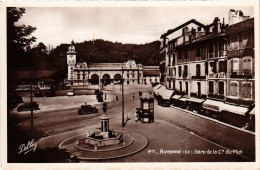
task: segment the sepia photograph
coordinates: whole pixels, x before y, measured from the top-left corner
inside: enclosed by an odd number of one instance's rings
[[[26,166],[32,163],[39,163],[37,169],[49,163],[64,165],[88,165],[118,163],[140,164],[147,163],[242,163],[240,167],[255,169],[259,154],[257,129],[259,106],[258,95],[259,75],[258,71],[259,53],[259,12],[255,0],[244,4],[220,3],[216,5],[187,5],[173,4],[149,5],[101,5],[104,3],[91,3],[67,5],[40,5],[7,3],[1,7],[1,14],[5,20],[5,38],[0,50],[5,50],[1,66],[6,71],[5,78],[1,86],[1,101],[5,101],[1,114],[1,130],[5,126],[2,146],[6,149],[0,155],[6,159],[5,166],[22,164]]]

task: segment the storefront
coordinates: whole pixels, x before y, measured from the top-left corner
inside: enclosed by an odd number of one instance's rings
[[[234,125],[238,127],[242,127],[244,126],[246,122],[246,118],[245,114],[248,110],[248,108],[240,106],[236,106],[231,104],[223,103],[221,107],[222,111],[222,113],[220,117],[221,120],[227,123]]]
[[[175,95],[171,97],[171,102],[173,105],[178,107],[178,99],[179,99],[183,96],[179,95],[175,94]]]
[[[186,102],[188,106],[187,109],[191,111],[196,112],[201,114],[203,111],[202,104],[205,100],[206,99],[201,99],[193,97],[192,97],[188,99],[187,100]]]
[[[204,111],[203,111],[206,115],[216,119],[219,119],[222,111],[221,108],[221,107],[224,103],[220,101],[210,100],[212,99],[207,99],[204,103],[203,101],[202,107]]]
[[[164,89],[166,90],[162,90],[159,92],[158,99],[158,105],[160,105],[165,107],[169,107],[171,103],[171,100],[170,100],[173,94],[174,94],[174,90]]]

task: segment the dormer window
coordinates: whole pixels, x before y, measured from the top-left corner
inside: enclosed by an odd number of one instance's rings
[[[201,27],[199,27],[198,26],[197,31],[201,31]]]

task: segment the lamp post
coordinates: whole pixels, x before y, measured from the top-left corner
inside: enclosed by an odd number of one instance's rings
[[[122,86],[122,127],[126,126],[125,125],[124,120],[124,84],[123,79],[124,81],[123,76],[123,65],[122,68],[122,82],[121,80]]]

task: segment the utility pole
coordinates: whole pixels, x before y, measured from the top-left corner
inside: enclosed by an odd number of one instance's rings
[[[123,79],[124,81],[123,76],[123,65],[122,68],[122,83],[121,81],[122,85],[122,127],[126,126],[125,125],[124,120],[124,83]]]

